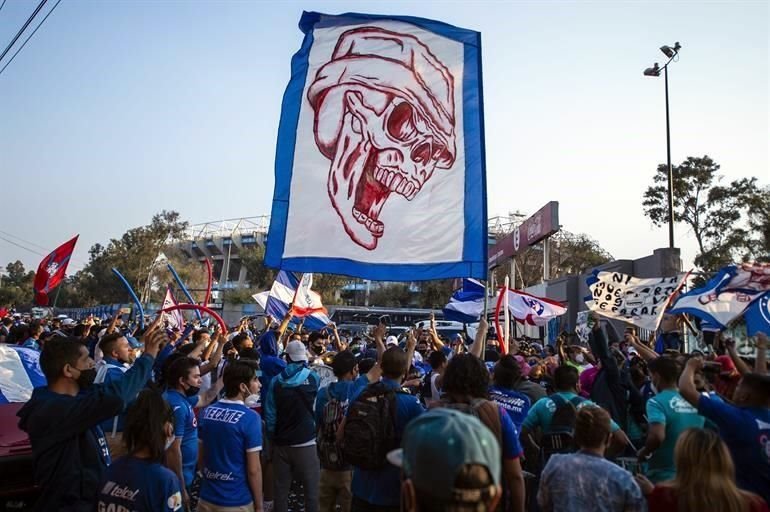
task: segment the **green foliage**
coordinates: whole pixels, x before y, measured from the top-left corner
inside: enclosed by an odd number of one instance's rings
[[[596,267],[613,259],[611,254],[601,247],[599,243],[585,234],[576,234],[563,230],[552,236],[549,242],[550,268],[550,280],[570,275],[577,275],[585,273]],[[543,282],[543,243],[530,247],[516,256],[516,283],[512,283],[510,287],[522,289]],[[502,284],[510,269],[506,265],[496,268],[495,273],[498,285]]]
[[[392,284],[387,284],[381,287],[373,289],[370,293],[369,302],[372,306],[391,307],[407,307],[412,305],[412,295],[408,284],[400,283],[394,283]],[[449,296],[445,297],[448,301]]]
[[[350,281],[349,277],[332,274],[324,274],[316,273],[313,277],[313,284],[312,289],[321,295],[324,305],[331,305],[339,303],[339,293],[341,288]]]
[[[720,166],[708,156],[698,157],[689,157],[679,165],[673,167],[673,203],[674,221],[685,224],[692,232],[698,245],[698,253],[694,263],[704,271],[716,271],[721,267],[737,261],[746,261],[768,256],[768,203],[770,192],[768,188],[761,189],[755,177],[737,179],[723,186],[723,176],[719,174]],[[657,226],[667,225],[669,220],[667,197],[668,167],[660,164],[653,178],[653,185],[646,190],[643,202],[644,214]]]
[[[240,256],[241,264],[247,269],[247,278],[253,288],[260,290],[270,289],[277,273],[277,272],[269,268],[264,265],[264,258],[265,250],[263,246],[257,246],[249,248],[245,247],[240,250]]]
[[[177,212],[165,210],[154,216],[148,225],[130,229],[118,239],[112,239],[106,247],[96,243],[89,251],[89,263],[66,283],[68,287],[72,287],[63,301],[61,296],[59,306],[86,306],[121,302],[126,303],[131,301],[124,287],[111,271],[114,266],[123,274],[135,290],[143,299],[158,302],[165,292],[165,283],[170,282],[171,277],[164,263],[154,264],[159,253],[163,252],[174,265],[181,277],[190,288],[202,287],[205,280],[205,271],[199,263],[189,261],[172,247],[173,242],[180,240],[187,226],[187,222],[181,221]],[[155,286],[148,286],[148,281]]]
[[[254,303],[253,295],[262,291],[258,288],[250,287],[252,288],[236,288],[225,290],[223,294],[223,302],[230,304],[245,304]]]
[[[24,306],[31,305],[33,298],[33,286],[35,271],[26,271],[22,261],[17,261],[6,264],[5,274],[0,277],[0,307],[13,306]]]
[[[420,290],[415,298],[418,306],[422,308],[435,309],[442,309],[447,303],[454,290],[454,279],[439,280],[427,281],[419,283]]]

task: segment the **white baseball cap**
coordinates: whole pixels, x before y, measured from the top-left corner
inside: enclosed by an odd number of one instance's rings
[[[76,321],[70,318],[66,318],[61,321],[62,326],[71,326],[76,325]]]
[[[386,338],[385,345],[388,346],[398,346],[398,338],[395,336],[391,335]]]
[[[303,361],[307,363],[308,359],[307,351],[305,346],[302,342],[298,340],[294,340],[287,344],[285,352],[289,357],[292,362],[299,362]]]

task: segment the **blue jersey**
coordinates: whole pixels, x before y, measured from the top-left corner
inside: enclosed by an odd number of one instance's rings
[[[527,415],[531,405],[530,399],[525,395],[517,391],[496,386],[491,386],[489,390],[490,399],[505,409],[519,432]]]
[[[169,389],[162,395],[173,409],[174,419],[174,432],[175,438],[181,438],[181,450],[184,481],[184,485],[188,487],[192,484],[198,455],[198,444],[197,421],[193,408],[198,402],[198,396],[188,397],[173,389]]]
[[[757,494],[770,504],[770,409],[741,407],[701,396],[698,403],[698,412],[718,425],[720,435],[730,451],[735,464],[737,482],[739,487]]]
[[[199,429],[199,433],[203,451],[203,479],[200,498],[219,507],[240,507],[254,502],[248,483],[245,453],[262,451],[262,421],[260,416],[254,411],[245,406],[243,402],[223,399],[201,411]]]
[[[502,406],[498,406],[501,424],[502,450],[503,459],[512,459],[519,458],[523,453],[523,449],[520,443],[520,433],[518,428],[517,428],[507,412]]]
[[[174,473],[159,463],[137,458],[132,456],[126,456],[119,459],[107,469],[106,473],[99,486],[99,492],[97,498],[97,511],[106,511],[159,512],[176,512],[182,510],[182,498],[178,478]]]

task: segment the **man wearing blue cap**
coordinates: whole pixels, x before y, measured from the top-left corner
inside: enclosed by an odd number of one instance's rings
[[[404,432],[403,449],[395,450],[388,455],[388,461],[402,469],[402,510],[408,512],[425,512],[442,511],[456,512],[468,510],[481,511],[491,511],[496,509],[502,495],[501,478],[501,455],[499,443],[490,429],[473,416],[457,411],[443,408],[433,410],[411,421]]]

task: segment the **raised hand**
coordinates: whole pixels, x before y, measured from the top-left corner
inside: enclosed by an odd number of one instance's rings
[[[166,339],[166,335],[164,331],[161,327],[161,323],[162,315],[158,315],[142,336],[142,342],[144,345],[144,353],[153,356],[151,357],[156,357],[159,351],[161,345]]]

